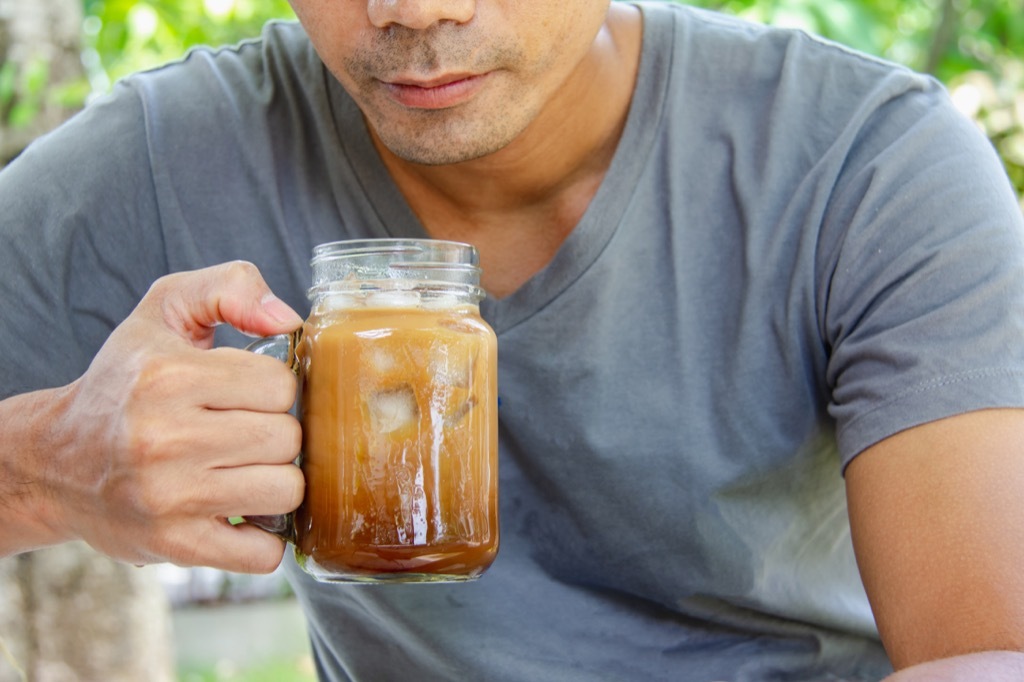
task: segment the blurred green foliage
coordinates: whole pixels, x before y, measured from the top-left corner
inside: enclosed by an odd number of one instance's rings
[[[239,667],[228,661],[206,666],[182,666],[177,672],[178,682],[316,682],[317,678],[314,665],[308,656],[296,659],[264,661],[245,667]]]
[[[83,0],[85,15],[83,26],[84,60],[95,88],[103,90],[119,77],[178,58],[191,47],[198,45],[223,45],[258,36],[265,21],[277,18],[295,18],[287,0]]]
[[[1024,0],[676,0],[762,22],[800,28],[851,47],[934,75],[948,85],[959,106],[979,123],[1001,155],[1020,196],[1024,197]],[[227,44],[258,35],[263,22],[273,18],[295,18],[287,0],[83,0],[86,16],[84,24],[85,61],[94,90],[105,90],[118,77],[180,57],[190,46]],[[3,74],[0,74],[0,99],[3,95]]]
[[[1024,48],[1024,0],[676,0],[683,3],[721,11],[760,22],[801,28],[857,49],[934,74],[946,82],[966,72],[998,70],[1004,61],[1021,61]],[[86,17],[84,28],[87,45],[98,57],[97,65],[113,78],[175,58],[192,45],[229,43],[258,35],[263,22],[273,18],[295,18],[287,0],[83,0]]]
[[[1024,0],[688,0],[688,4],[719,10],[761,22],[801,28],[865,52],[901,63],[917,70],[934,74],[946,82],[967,71],[997,69],[1004,59],[1019,60],[1024,43]]]
[[[49,79],[49,63],[45,60],[37,57],[20,66],[11,60],[0,63],[0,111],[4,112],[4,122],[13,129],[25,128],[34,120],[42,108]]]

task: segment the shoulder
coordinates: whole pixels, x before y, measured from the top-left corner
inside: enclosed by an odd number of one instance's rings
[[[267,23],[260,35],[234,44],[214,47],[200,46],[191,49],[181,58],[151,69],[129,76],[128,80],[135,82],[172,78],[184,72],[207,69],[225,72],[249,73],[254,75],[290,72],[300,72],[319,65],[319,61],[302,26],[294,21],[275,20]]]
[[[205,172],[219,179],[228,169],[265,168],[273,164],[276,146],[310,147],[308,138],[323,131],[330,122],[330,108],[324,68],[300,25],[293,22],[270,22],[259,37],[229,46],[196,48],[179,60],[122,79],[107,98],[111,108],[128,107],[138,112],[132,124],[143,138],[158,175]]]
[[[797,30],[765,26],[718,13],[670,3],[642,3],[649,24],[664,27],[645,48],[660,56],[664,78],[664,113],[659,133],[681,162],[692,159],[695,173],[705,173],[710,158],[754,190],[745,194],[770,201],[791,195],[796,185],[810,181],[817,187],[837,190],[857,178],[862,170],[895,160],[924,165],[964,154],[985,167],[987,179],[1001,170],[977,128],[956,109],[944,86],[932,77]]]
[[[714,10],[704,9],[671,2],[648,1],[637,3],[649,24],[672,26],[672,39],[678,44],[712,50],[702,61],[712,64],[721,64],[720,57],[730,57],[747,66],[753,66],[749,59],[753,55],[763,58],[776,55],[776,59],[761,63],[758,71],[766,71],[784,56],[812,57],[828,64],[842,64],[854,69],[876,74],[898,72],[908,75],[915,75],[910,69],[798,29],[764,24]]]
[[[943,87],[929,76],[799,30],[764,25],[714,11],[665,2],[640,2],[647,23],[661,29],[652,32],[659,43],[648,48],[671,53],[672,92],[677,105],[685,105],[686,111],[704,111],[720,119],[723,107],[733,107],[724,120],[748,119],[769,120],[778,127],[819,130],[826,128],[834,129],[855,121],[855,116],[911,92],[942,96]]]
[[[149,115],[167,114],[199,116],[237,117],[255,108],[266,108],[277,102],[308,96],[323,80],[321,63],[298,22],[273,21],[266,25],[261,36],[229,46],[195,48],[180,60],[126,77],[120,85],[136,92],[143,101]]]

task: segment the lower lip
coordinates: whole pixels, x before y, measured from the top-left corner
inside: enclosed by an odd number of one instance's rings
[[[392,83],[383,83],[393,100],[406,107],[417,109],[443,109],[453,107],[468,101],[481,89],[486,75],[477,75],[435,87],[423,87]]]

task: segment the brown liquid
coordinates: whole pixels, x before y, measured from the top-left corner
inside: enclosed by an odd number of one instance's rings
[[[304,378],[301,401],[304,436],[302,463],[307,485],[305,499],[295,516],[296,545],[307,569],[323,579],[352,580],[395,579],[411,573],[423,579],[470,579],[478,576],[493,562],[498,546],[497,487],[497,400],[496,339],[474,309],[430,310],[415,308],[352,308],[309,319],[300,349]]]

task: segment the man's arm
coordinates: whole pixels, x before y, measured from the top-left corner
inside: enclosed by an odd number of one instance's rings
[[[0,403],[0,508],[6,521],[0,525],[0,556],[80,538],[114,558],[138,564],[167,561],[188,565],[208,565],[236,571],[268,572],[278,565],[284,547],[277,538],[246,524],[231,526],[228,516],[288,513],[300,503],[304,487],[301,472],[291,464],[299,449],[300,431],[297,421],[287,413],[294,399],[295,378],[282,362],[236,349],[212,349],[213,329],[224,322],[250,334],[266,335],[294,330],[302,319],[272,295],[253,265],[233,263],[195,272],[172,275],[157,281],[133,313],[114,331],[83,376],[68,386],[16,396]]]
[[[858,562],[885,648],[898,672],[893,681],[957,679],[1024,680],[1024,592],[1024,411],[1005,409],[973,412],[908,429],[869,448],[852,461],[846,474],[851,525]]]

